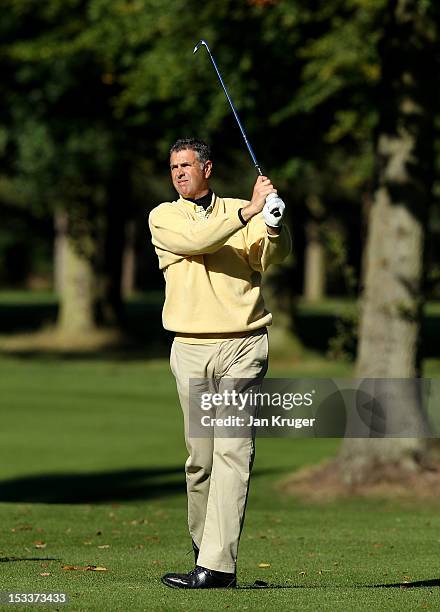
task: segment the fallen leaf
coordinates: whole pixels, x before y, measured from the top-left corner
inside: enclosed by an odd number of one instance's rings
[[[68,571],[79,570],[84,569],[78,566],[68,565],[64,565],[60,568],[63,570]]]
[[[384,546],[384,544],[380,543],[374,543],[373,546],[375,548],[380,548]]]
[[[141,525],[149,522],[148,521],[147,519],[134,519],[129,522],[130,525]]]
[[[110,545],[106,544],[102,545],[99,545],[98,548],[101,549],[106,549],[110,548]]]
[[[36,549],[42,549],[46,548],[47,544],[43,541],[35,541],[34,544]]]
[[[52,575],[48,572],[44,572],[40,573],[40,576],[47,577],[45,576],[49,576]]]
[[[87,566],[85,569],[88,571],[100,571],[100,572],[104,571],[108,571],[109,570],[105,567],[101,566]]]
[[[149,535],[147,536],[145,536],[144,539],[148,541],[156,542],[156,543],[160,542],[160,540],[159,536]]]
[[[266,568],[271,567],[271,564],[269,563],[259,563],[258,566],[260,568]]]

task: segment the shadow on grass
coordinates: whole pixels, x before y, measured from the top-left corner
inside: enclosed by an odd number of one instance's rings
[[[244,585],[236,586],[237,590],[271,589],[312,589],[341,588],[345,589],[349,588],[346,584],[342,585],[281,585],[266,583],[262,581],[255,581],[255,583],[250,585]],[[354,585],[351,587],[357,589],[364,588],[397,588],[401,589],[418,588],[423,588],[440,587],[440,580],[438,577],[437,579],[433,579],[399,583],[366,585]]]
[[[107,348],[99,350],[77,350],[73,351],[67,350],[62,350],[16,349],[0,350],[1,355],[24,360],[57,361],[61,360],[74,362],[78,361],[115,362],[119,361],[130,362],[135,362],[144,360],[169,359],[170,348],[172,340],[167,336],[163,337],[163,342],[151,343],[146,343],[144,348],[137,346],[132,343],[128,343],[117,348]]]
[[[366,585],[370,588],[400,588],[405,589],[409,588],[434,587],[440,587],[440,578],[436,579],[422,580],[412,582],[394,583],[390,584],[386,584]]]
[[[11,502],[63,504],[103,503],[123,501],[144,500],[186,494],[186,487],[183,465],[166,468],[156,468],[146,469],[142,468],[109,472],[57,474],[43,474],[19,477],[13,479],[0,481],[0,502]],[[271,473],[276,470],[269,469],[265,470],[254,470],[253,478],[263,474]]]
[[[138,499],[142,500],[185,493],[185,484],[183,466],[177,466],[168,468],[134,469],[117,471],[79,474],[75,473],[65,474],[45,474],[20,477],[0,482],[0,502],[17,502],[63,504],[100,503],[105,502],[126,501]]]

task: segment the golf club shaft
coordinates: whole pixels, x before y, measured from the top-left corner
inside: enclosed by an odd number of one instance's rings
[[[247,137],[247,136],[234,105],[225,85],[219,70],[211,52],[207,43],[202,39],[196,46],[193,53],[195,54],[201,46],[205,46],[215,70],[222,87],[230,106],[240,130],[256,170],[261,177],[263,174],[262,170],[257,160],[251,145]]]

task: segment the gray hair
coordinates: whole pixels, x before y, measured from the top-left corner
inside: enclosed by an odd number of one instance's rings
[[[203,166],[207,161],[211,159],[211,153],[210,146],[202,140],[193,138],[181,138],[176,141],[170,149],[170,154],[184,150],[192,150],[196,153],[199,160]]]

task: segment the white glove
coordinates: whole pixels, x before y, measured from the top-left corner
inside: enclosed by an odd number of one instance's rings
[[[281,226],[285,208],[285,205],[282,199],[275,193],[270,193],[266,198],[266,202],[262,212],[266,225],[272,227],[276,228]]]

